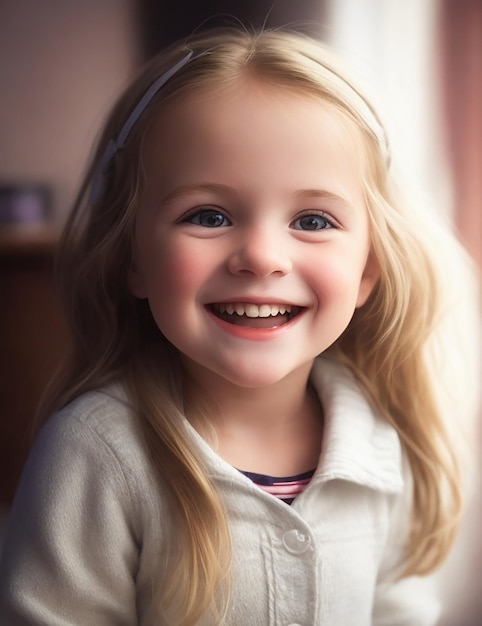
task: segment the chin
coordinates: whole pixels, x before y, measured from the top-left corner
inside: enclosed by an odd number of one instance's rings
[[[293,370],[286,370],[262,368],[258,372],[255,368],[251,367],[245,370],[229,371],[225,370],[219,375],[228,382],[238,387],[246,389],[255,389],[266,388],[277,384],[288,378]]]

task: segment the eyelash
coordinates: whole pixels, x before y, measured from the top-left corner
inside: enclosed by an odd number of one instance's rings
[[[184,223],[190,223],[207,228],[218,228],[232,226],[231,220],[223,214],[223,212],[215,208],[203,208],[192,212],[181,220]],[[334,220],[329,218],[323,211],[319,212],[308,212],[298,217],[290,223],[290,227],[294,229],[309,232],[317,232],[321,230],[327,230],[338,227]],[[298,228],[293,225],[301,224],[302,220],[306,220],[310,218],[312,223],[318,222],[318,226],[320,221],[324,222],[324,226],[317,228]],[[202,222],[203,217],[210,218],[221,218],[218,223],[204,224]]]
[[[314,219],[321,220],[325,223],[325,226],[321,228],[301,228],[295,229],[311,232],[316,232],[322,230],[328,230],[334,228],[338,228],[334,220],[329,218],[324,212],[320,211],[321,212],[308,212],[298,217],[291,222],[290,227],[294,224],[299,223],[305,219],[310,219],[310,217],[312,221],[316,220]]]
[[[217,228],[232,225],[232,222],[219,210],[215,208],[202,208],[204,209],[199,209],[191,213],[182,219],[181,221],[187,223],[191,223],[199,226],[203,226],[207,228]],[[203,216],[215,217],[218,216],[224,220],[228,222],[228,224],[208,225],[200,223]]]

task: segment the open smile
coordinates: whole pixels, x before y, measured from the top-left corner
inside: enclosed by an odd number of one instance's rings
[[[289,322],[303,311],[303,307],[286,304],[269,303],[263,304],[236,302],[229,302],[225,303],[213,303],[208,305],[208,309],[217,317],[226,322],[234,325],[255,328],[276,328]]]

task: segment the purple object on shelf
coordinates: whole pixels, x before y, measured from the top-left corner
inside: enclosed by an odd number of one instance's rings
[[[9,185],[0,185],[0,223],[36,223],[48,221],[51,213],[51,194],[48,187],[40,184],[11,184]]]

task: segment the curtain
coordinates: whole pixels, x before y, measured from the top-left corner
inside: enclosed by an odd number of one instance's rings
[[[440,11],[440,34],[443,63],[443,88],[447,126],[448,152],[453,172],[454,194],[454,220],[463,242],[482,270],[482,4],[481,0],[441,0]]]

